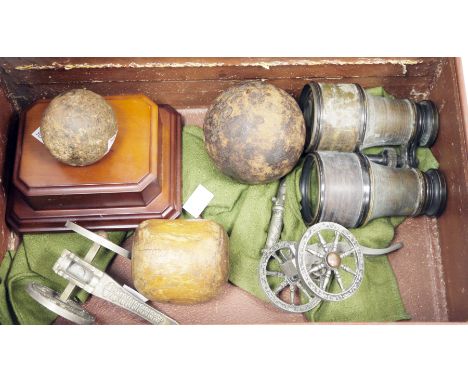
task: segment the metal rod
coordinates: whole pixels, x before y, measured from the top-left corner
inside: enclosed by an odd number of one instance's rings
[[[123,248],[91,231],[88,230],[68,220],[65,225],[66,227],[83,236],[93,241],[98,243],[102,246],[126,258],[130,258],[130,252]]]

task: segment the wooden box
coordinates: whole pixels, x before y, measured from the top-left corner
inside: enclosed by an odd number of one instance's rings
[[[415,322],[468,321],[468,247],[465,242],[468,235],[468,131],[466,101],[460,61],[454,58],[399,58],[157,58],[22,58],[0,59],[0,164],[12,165],[14,161],[12,142],[16,142],[18,115],[39,99],[52,97],[63,91],[78,87],[84,87],[106,96],[122,94],[144,94],[158,104],[171,104],[183,117],[184,123],[201,125],[208,106],[225,89],[246,79],[263,79],[285,90],[297,98],[303,86],[310,80],[340,82],[356,82],[365,87],[382,86],[397,97],[408,97],[415,100],[431,99],[438,105],[440,114],[440,133],[433,150],[447,179],[448,189],[448,204],[445,213],[438,219],[422,217],[408,219],[398,229],[396,240],[404,241],[405,247],[389,257],[396,275],[405,306]],[[247,293],[228,292],[218,303],[182,311],[185,318],[180,322],[199,323],[229,323],[298,322],[288,314],[281,314],[250,297]],[[0,253],[4,252],[9,242],[9,229],[4,220],[0,222],[1,232]],[[108,271],[116,277],[124,273],[115,262]],[[4,215],[6,196],[4,192],[0,196],[0,206]],[[223,316],[214,322],[212,317],[222,311]],[[3,175],[2,188],[8,177]]]

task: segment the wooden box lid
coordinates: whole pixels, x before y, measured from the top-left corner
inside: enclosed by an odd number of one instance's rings
[[[181,122],[179,114],[169,106],[157,105],[143,95],[105,97],[115,112],[119,130],[117,137],[110,151],[103,159],[89,166],[75,167],[61,163],[51,156],[46,147],[31,134],[39,127],[42,115],[50,100],[37,101],[21,116],[7,219],[12,227],[21,232],[35,232],[63,230],[64,221],[71,219],[91,229],[125,229],[135,227],[140,221],[151,218],[173,218],[179,215],[181,210],[180,189]]]

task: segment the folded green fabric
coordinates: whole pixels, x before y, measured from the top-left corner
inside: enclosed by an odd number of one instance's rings
[[[29,296],[25,290],[28,283],[34,281],[50,287],[60,292],[64,289],[67,283],[65,279],[53,273],[52,266],[65,248],[79,256],[83,257],[92,245],[91,241],[75,233],[57,233],[55,234],[31,234],[23,235],[23,241],[15,252],[8,251],[0,266],[0,324],[48,324],[54,321],[57,315],[44,308]],[[101,247],[92,264],[102,270],[104,270],[115,254]],[[108,239],[117,244],[121,243],[126,236],[126,232],[108,232]],[[81,302],[85,301],[88,295],[85,291],[81,290],[77,293],[77,297]]]
[[[214,197],[202,214],[203,218],[216,221],[225,228],[230,238],[230,281],[234,284],[263,300],[267,300],[259,284],[258,275],[258,267],[262,249],[265,244],[271,213],[272,199],[276,194],[279,185],[278,181],[263,185],[249,185],[241,184],[222,174],[216,167],[204,148],[203,131],[197,126],[185,126],[183,132],[183,201],[187,199],[200,183],[213,193]],[[350,298],[341,302],[323,302],[306,316],[310,321],[352,321],[356,322],[381,321],[392,321],[409,319],[402,302],[395,277],[387,258],[383,256],[365,260],[365,272],[363,281],[357,293]],[[300,165],[286,177],[286,202],[284,216],[284,225],[281,240],[298,241],[306,230],[300,212],[301,195],[299,189]],[[351,230],[361,245],[380,249],[387,246],[393,241],[395,227],[405,219],[402,217],[376,219],[363,227]],[[425,168],[437,168],[437,162],[428,149],[418,149],[418,158]],[[372,91],[375,95],[384,95],[383,89],[379,88]],[[190,218],[189,214],[184,214],[184,218]],[[332,284],[331,288],[337,287]]]

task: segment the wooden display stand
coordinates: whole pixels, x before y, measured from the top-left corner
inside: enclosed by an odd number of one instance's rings
[[[50,100],[38,101],[23,114],[20,122],[11,190],[9,196],[7,219],[12,228],[20,232],[65,231],[64,223],[69,219],[89,229],[127,229],[136,227],[142,220],[158,218],[176,218],[181,212],[181,124],[180,115],[169,106],[157,105],[144,95],[105,97],[114,110],[118,125],[117,137],[110,151],[103,159],[89,166],[75,167],[64,164],[56,160],[42,143],[31,134],[40,126],[42,115]]]

